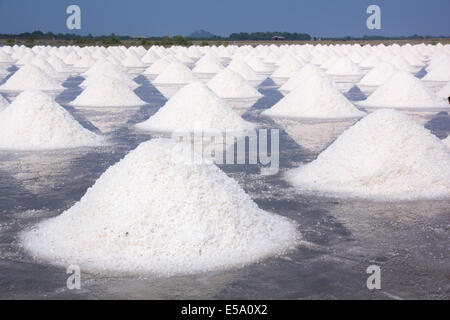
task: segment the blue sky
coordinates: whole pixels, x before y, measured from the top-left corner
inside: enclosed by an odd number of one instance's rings
[[[88,34],[98,35],[109,34],[156,36],[181,34],[186,35],[197,29],[203,29],[219,35],[228,35],[233,32],[282,31],[308,33],[314,36],[347,36],[376,35],[399,36],[416,34],[425,35],[450,35],[450,0],[386,0],[382,1],[350,0],[182,0],[130,0],[126,1],[108,0],[0,0],[0,33],[18,33],[37,30],[54,32]],[[82,29],[76,32],[66,29],[66,7],[71,4],[76,4],[81,7],[82,17]],[[382,18],[382,30],[368,30],[366,26],[366,9],[371,3],[381,6]]]

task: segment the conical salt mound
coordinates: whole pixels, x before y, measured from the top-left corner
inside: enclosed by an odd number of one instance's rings
[[[52,78],[38,67],[30,64],[25,65],[15,72],[4,84],[0,86],[0,90],[9,91],[37,90],[46,91],[56,91],[65,89],[58,82]]]
[[[406,72],[400,71],[395,73],[381,86],[376,90],[364,101],[358,102],[359,105],[367,107],[374,107],[413,108],[438,108],[447,107],[447,105],[443,104],[419,79]]]
[[[332,75],[344,76],[353,75],[359,75],[362,73],[358,66],[357,65],[353,63],[351,59],[347,57],[343,57],[336,60],[336,62],[327,70],[327,74]]]
[[[439,139],[408,116],[396,110],[383,109],[370,114],[348,129],[314,161],[301,167],[288,172],[288,179],[292,184],[305,190],[352,197],[371,198],[381,200],[409,200],[430,198],[450,198],[450,151]]]
[[[239,74],[229,68],[227,68],[212,78],[207,84],[209,88],[221,98],[240,98],[244,99],[257,98],[264,96],[257,91],[254,87],[250,86],[244,78]]]
[[[445,82],[450,81],[450,61],[447,66],[443,66],[439,68],[434,68],[425,75],[422,79],[422,81],[439,82]]]
[[[8,105],[9,107],[9,103],[8,100],[6,100],[1,94],[0,97],[0,112],[4,110]]]
[[[160,59],[159,59],[155,62],[142,73],[145,75],[149,75],[154,76],[158,75],[166,69],[167,67],[171,62],[172,61],[166,58],[162,58]]]
[[[173,61],[160,73],[152,83],[157,84],[185,84],[190,83],[196,80],[196,78],[190,69],[182,63],[177,61]]]
[[[319,73],[313,73],[307,80],[303,82],[287,95],[272,107],[262,112],[263,115],[276,117],[299,118],[331,119],[362,117],[365,113],[359,110],[349,101],[339,91],[328,78]]]
[[[212,74],[218,73],[224,69],[223,65],[220,63],[220,59],[212,54],[205,54],[196,64],[192,71],[195,73],[214,73]]]
[[[183,131],[208,130],[213,130],[241,132],[253,129],[254,125],[244,120],[221,99],[209,89],[206,85],[198,81],[184,87],[168,100],[164,106],[159,109],[156,113],[147,120],[136,125],[140,129],[155,131],[169,132],[177,130]]]
[[[115,79],[125,84],[132,89],[139,87],[139,84],[138,84],[126,73],[119,71],[113,71],[113,69],[111,69],[105,73],[98,73],[94,75],[88,76],[83,82],[78,85],[83,88],[87,87],[96,82],[100,81],[102,81],[97,78],[101,77],[107,77]]]
[[[380,86],[390,78],[397,70],[390,64],[386,62],[380,62],[361,79],[357,84],[359,86]]]
[[[148,104],[140,99],[126,83],[124,83],[119,80],[104,76],[94,77],[95,82],[90,83],[86,89],[69,104],[73,106],[96,107],[134,107]]]
[[[448,82],[444,87],[437,92],[437,96],[446,100],[450,97],[450,82]]]
[[[285,218],[261,210],[234,180],[230,178],[213,164],[203,162],[195,153],[193,162],[190,147],[167,140],[156,139],[143,143],[121,160],[107,170],[75,205],[58,216],[38,224],[35,228],[21,235],[21,241],[27,251],[39,258],[60,266],[75,264],[85,271],[104,273],[152,274],[160,276],[195,273],[241,266],[275,255],[280,255],[295,247],[300,237],[293,222]]]
[[[12,64],[16,61],[15,60],[11,58],[8,54],[0,50],[0,63],[3,64]]]
[[[303,67],[286,82],[280,87],[280,91],[284,93],[287,93],[293,90],[299,85],[308,80],[308,79],[316,74],[323,74],[324,76],[324,72],[312,64],[307,64]]]
[[[58,104],[49,96],[39,91],[24,91],[0,114],[0,149],[15,149],[26,150],[70,148],[86,146],[95,146],[99,145],[103,142],[103,138],[84,128],[62,107]]]

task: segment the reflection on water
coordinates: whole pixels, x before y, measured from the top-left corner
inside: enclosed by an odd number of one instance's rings
[[[274,87],[273,82],[267,79],[259,89],[265,95],[243,113],[243,119],[257,123],[260,128],[280,128],[280,172],[273,176],[260,175],[258,165],[219,165],[227,174],[237,180],[262,209],[286,216],[297,221],[305,243],[289,255],[271,259],[239,269],[168,278],[134,278],[108,277],[83,273],[81,289],[71,291],[66,288],[67,275],[63,269],[39,263],[23,252],[17,242],[18,233],[42,220],[57,215],[74,204],[106,169],[142,142],[152,138],[155,134],[134,130],[134,123],[144,121],[167,101],[143,76],[136,79],[141,86],[135,92],[150,104],[139,109],[116,112],[73,108],[66,106],[81,90],[77,88],[80,78],[70,78],[64,85],[68,89],[58,96],[58,101],[86,127],[108,136],[109,146],[60,151],[18,152],[0,151],[0,298],[79,298],[83,299],[122,298],[150,299],[185,298],[281,299],[392,298],[450,298],[449,272],[450,258],[448,249],[450,201],[427,201],[388,203],[324,198],[300,194],[282,179],[287,170],[312,160],[352,122],[305,123],[285,121],[281,122],[260,116],[260,112],[276,103],[282,96]],[[448,114],[417,115],[432,132],[442,137],[450,132]],[[382,291],[369,291],[366,287],[366,268],[372,264],[380,265],[382,272]],[[345,94],[352,100],[361,100],[361,93],[353,90]]]

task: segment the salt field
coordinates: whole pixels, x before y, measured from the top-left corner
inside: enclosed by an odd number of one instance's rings
[[[0,46],[0,80],[0,138],[0,298],[104,299],[449,299],[450,233],[450,114],[448,66],[450,59],[450,45],[285,45],[248,46],[134,47],[48,47]],[[173,140],[171,134],[231,132],[242,138],[254,131],[260,142],[264,137],[262,129],[278,130],[279,148],[270,150],[279,165],[275,174],[263,174],[266,163],[222,163],[203,158],[187,144]],[[82,289],[70,291],[66,285],[68,265],[79,265],[82,273]],[[382,267],[382,290],[367,290],[367,267],[371,265]],[[253,158],[248,147],[244,159]],[[245,100],[245,109],[238,105]]]

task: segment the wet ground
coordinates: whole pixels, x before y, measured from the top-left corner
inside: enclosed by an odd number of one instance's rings
[[[144,277],[140,278],[104,277],[82,272],[81,290],[70,290],[66,288],[67,270],[36,262],[23,251],[17,241],[18,233],[42,220],[57,215],[74,204],[106,169],[143,141],[151,139],[152,135],[133,130],[133,125],[147,118],[167,101],[145,78],[139,76],[138,81],[142,86],[135,91],[150,105],[138,109],[124,110],[106,110],[76,109],[65,105],[82,91],[77,87],[82,78],[70,78],[64,85],[68,88],[56,99],[64,106],[87,128],[106,134],[111,144],[104,147],[57,151],[24,152],[0,151],[0,299],[32,298],[57,299],[120,299],[340,299],[450,299],[450,200],[389,203],[316,197],[299,194],[281,178],[286,170],[312,160],[344,130],[352,123],[302,123],[275,121],[259,116],[262,110],[271,106],[282,97],[269,79],[258,88],[265,95],[242,117],[265,128],[280,128],[280,172],[273,176],[261,176],[257,165],[225,165],[221,168],[239,183],[261,208],[297,220],[305,242],[289,255],[271,259],[239,269],[167,278]],[[441,139],[450,134],[450,118],[448,113],[436,113],[417,116],[418,121]],[[367,267],[374,264],[381,267],[381,290],[367,290]],[[347,95],[352,100],[364,100],[364,95],[354,87]]]

